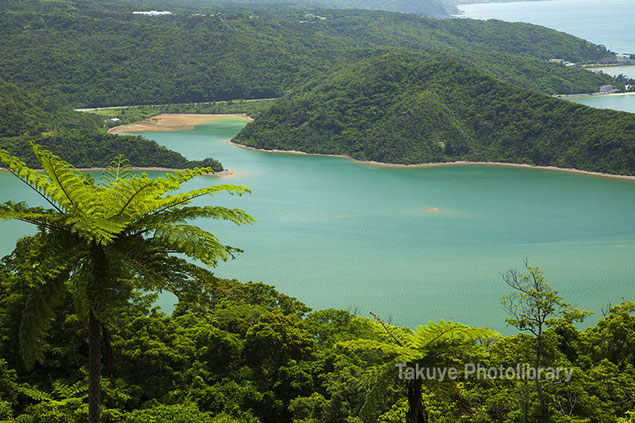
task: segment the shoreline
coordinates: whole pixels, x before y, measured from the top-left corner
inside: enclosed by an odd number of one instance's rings
[[[424,168],[473,165],[523,168],[560,172],[631,181],[635,181],[635,176],[619,175],[568,168],[562,168],[554,166],[539,166],[526,164],[495,162],[462,161],[412,164],[401,164],[359,160],[345,155],[317,153],[310,153],[294,150],[280,150],[276,149],[268,150],[247,146],[233,142],[229,139],[226,143],[238,147],[267,153],[335,157],[343,158],[361,164],[370,166],[392,168]],[[157,122],[151,122],[147,120],[111,128],[108,133],[117,133],[160,132],[194,129],[196,126],[217,121],[223,118],[230,117],[240,118],[249,121],[254,121],[251,117],[245,114],[161,114],[150,117]],[[624,93],[569,95],[563,97],[578,97],[628,95],[635,95],[635,93]],[[133,168],[133,170],[160,171],[173,171],[176,169],[152,168]],[[233,171],[227,169],[212,176],[232,176]],[[103,171],[102,167],[92,169],[77,169],[84,171]],[[119,128],[121,132],[113,132]]]
[[[139,172],[151,172],[155,171],[160,172],[166,172],[185,171],[189,169],[178,169],[158,167],[130,167],[129,170]],[[231,176],[235,173],[229,169],[225,169],[223,171],[212,173],[214,174],[207,173],[199,176],[212,177],[220,177]],[[109,168],[101,167],[92,167],[90,168],[75,168],[74,170],[81,172],[92,172],[90,171],[98,172],[102,172],[107,170]],[[3,167],[0,167],[0,172],[9,172],[9,170]],[[39,173],[43,173],[46,172],[42,169],[32,169]]]
[[[225,118],[238,118],[250,121],[254,120],[246,114],[176,114],[162,113],[150,117],[145,120],[124,125],[120,125],[109,129],[106,133],[115,134],[125,134],[149,132],[167,132],[183,130],[191,130],[200,125],[214,123]]]
[[[554,95],[551,97],[558,98],[578,98],[595,97],[616,96],[620,96],[635,95],[635,92],[627,92],[625,93],[603,93],[581,94],[564,94]]]
[[[563,168],[552,166],[540,166],[525,164],[497,162],[460,161],[448,162],[429,163],[415,164],[405,164],[385,163],[374,161],[366,161],[355,159],[345,155],[328,154],[320,153],[310,153],[294,150],[267,150],[243,145],[227,140],[228,144],[238,147],[261,152],[269,153],[332,157],[337,157],[346,159],[364,165],[389,168],[426,168],[476,165],[485,166],[508,167],[552,171],[598,177],[631,181],[635,181],[635,176],[623,175],[618,175],[568,168]]]

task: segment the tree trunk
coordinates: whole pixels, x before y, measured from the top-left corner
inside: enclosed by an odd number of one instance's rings
[[[540,403],[539,410],[539,415],[541,419],[545,420],[548,414],[548,410],[544,396],[542,388],[538,375],[538,371],[540,367],[541,355],[541,340],[542,342],[541,336],[542,334],[540,330],[539,336],[537,338],[536,361],[535,369],[536,373],[535,376],[535,381],[538,395]]]
[[[101,341],[101,326],[99,321],[91,309],[89,313],[89,391],[88,395],[89,401],[89,423],[99,423],[100,419],[100,383]]]
[[[427,413],[424,413],[421,390],[421,380],[415,378],[414,380],[408,381],[407,388],[408,410],[406,416],[406,423],[427,423]]]
[[[110,335],[109,331],[106,326],[102,323],[101,325],[103,342],[104,346],[103,362],[105,373],[113,382],[115,378],[114,366],[113,353]]]

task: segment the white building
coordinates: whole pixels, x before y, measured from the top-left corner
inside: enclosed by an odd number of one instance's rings
[[[172,15],[172,11],[156,11],[152,10],[154,11],[133,11],[132,13],[136,15],[156,16],[168,15]]]

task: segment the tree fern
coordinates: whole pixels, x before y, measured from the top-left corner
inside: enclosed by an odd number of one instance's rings
[[[210,218],[227,220],[239,225],[253,223],[254,219],[242,210],[213,206],[190,206],[192,200],[221,193],[242,195],[250,192],[246,187],[224,184],[211,186],[183,193],[178,192],[182,184],[200,175],[213,172],[210,167],[169,173],[163,178],[149,178],[146,174],[134,175],[126,159],[118,156],[96,182],[56,156],[36,145],[30,144],[45,173],[40,174],[29,168],[20,160],[0,150],[0,163],[47,201],[52,208],[30,207],[24,203],[6,202],[0,205],[0,219],[17,219],[36,225],[41,230],[31,241],[28,259],[33,265],[23,275],[30,283],[31,291],[25,307],[20,332],[20,350],[27,367],[44,359],[46,333],[56,312],[56,307],[68,293],[73,297],[76,309],[87,318],[89,325],[89,419],[91,423],[99,422],[99,346],[102,323],[120,303],[128,301],[135,289],[168,289],[176,293],[196,281],[207,271],[172,255],[178,253],[211,266],[234,257],[241,250],[222,244],[214,235],[188,223],[193,218]]]
[[[467,357],[477,356],[483,352],[479,341],[492,339],[500,335],[496,332],[485,328],[474,328],[458,323],[441,321],[437,323],[431,321],[426,325],[421,325],[414,330],[392,326],[373,314],[375,319],[372,323],[377,339],[360,339],[339,343],[343,347],[353,350],[373,350],[381,352],[386,358],[386,363],[376,368],[370,369],[366,372],[375,382],[370,387],[359,414],[362,419],[370,422],[376,411],[386,387],[396,382],[398,370],[397,365],[402,363],[410,367],[417,365],[430,368],[449,366]],[[421,388],[428,381],[416,380],[403,380],[407,387],[409,409],[407,415],[408,423],[417,423],[424,420],[425,409],[421,399]],[[452,392],[452,387],[436,381],[427,385],[430,390],[446,395]]]

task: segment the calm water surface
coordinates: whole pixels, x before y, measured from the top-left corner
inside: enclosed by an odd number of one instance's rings
[[[201,221],[196,223],[218,235],[223,242],[246,250],[235,261],[224,263],[215,270],[219,276],[273,283],[281,292],[295,296],[314,308],[343,307],[365,315],[371,310],[399,324],[414,326],[432,319],[452,319],[475,325],[487,325],[505,332],[504,314],[499,304],[500,296],[508,292],[499,273],[522,266],[524,258],[544,268],[547,279],[578,307],[598,311],[604,305],[635,297],[635,182],[548,171],[481,166],[404,169],[372,167],[337,158],[263,153],[231,146],[226,143],[245,123],[231,118],[216,124],[203,126],[191,131],[144,134],[150,138],[191,158],[210,156],[220,159],[236,175],[219,179],[201,177],[189,182],[188,189],[215,183],[245,184],[254,191],[249,197],[215,197],[214,203],[243,208],[259,221],[253,226],[237,227],[225,222]],[[7,173],[0,171],[0,194],[3,200],[25,198],[32,203],[38,200]],[[29,231],[28,225],[12,222],[0,222],[1,254],[11,251],[15,238]]]
[[[596,72],[603,72],[609,75],[615,76],[622,75],[635,79],[635,65],[631,65],[627,66],[616,66],[596,68],[587,68]]]
[[[635,95],[631,94],[625,95],[598,96],[584,97],[576,97],[568,98],[568,100],[578,103],[587,105],[592,107],[625,111],[632,113],[635,113]]]
[[[544,26],[568,33],[595,43],[604,45],[612,51],[627,54],[635,54],[635,33],[633,27],[635,20],[635,3],[631,0],[553,0],[551,1],[533,1],[506,3],[488,3],[464,5],[458,6],[465,17],[477,19],[496,19],[514,22],[525,22]]]

